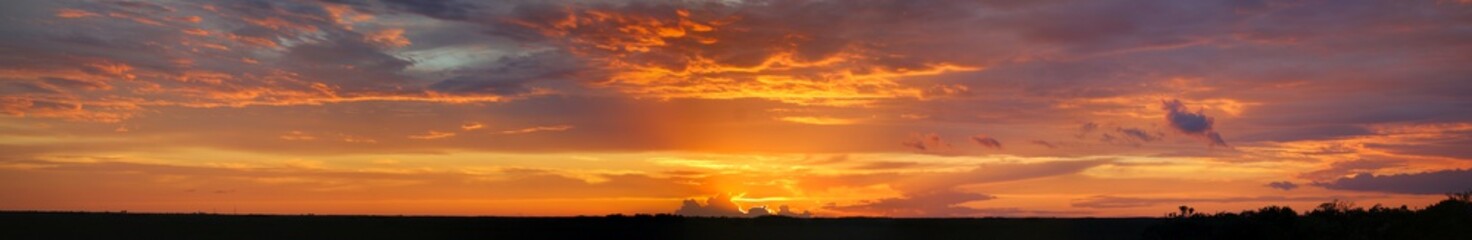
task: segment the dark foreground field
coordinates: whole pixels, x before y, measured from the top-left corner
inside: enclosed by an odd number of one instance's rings
[[[1450,194],[1448,199],[1421,209],[1375,205],[1369,208],[1357,207],[1348,202],[1334,201],[1302,213],[1287,207],[1272,206],[1235,213],[1199,213],[1185,205],[1163,218],[975,218],[933,219],[760,217],[756,218],[700,218],[659,215],[537,218],[519,217],[442,217],[164,214],[32,212],[0,212],[0,240],[25,239],[846,239],[1297,239],[1472,239],[1472,192]]]
[[[790,218],[688,218],[669,216],[627,217],[575,217],[553,218],[342,216],[220,215],[198,214],[48,213],[0,212],[0,239],[1139,239],[1146,228],[1163,220],[1146,218],[1120,219],[1007,219],[1000,218],[968,219]]]

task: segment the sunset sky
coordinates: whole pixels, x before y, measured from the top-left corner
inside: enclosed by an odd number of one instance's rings
[[[532,1],[404,0],[55,1],[22,0],[0,6],[0,210],[565,216],[670,212],[693,207],[712,212],[783,206],[821,216],[961,217],[980,216],[1160,216],[1186,204],[1208,213],[1283,204],[1302,211],[1334,199],[1418,208],[1442,199],[1442,193],[1472,189],[1472,0],[1095,1],[1091,0]]]

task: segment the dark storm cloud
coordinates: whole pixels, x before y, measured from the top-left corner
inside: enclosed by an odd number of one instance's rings
[[[1411,194],[1442,194],[1468,191],[1472,189],[1472,170],[1461,169],[1446,170],[1404,174],[1384,175],[1375,175],[1368,173],[1361,173],[1351,177],[1340,178],[1325,182],[1315,182],[1314,185],[1336,190],[1366,191],[1377,192]]]

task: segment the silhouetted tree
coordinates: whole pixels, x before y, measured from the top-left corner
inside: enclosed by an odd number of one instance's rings
[[[1420,210],[1413,210],[1406,206],[1388,207],[1377,204],[1367,208],[1357,207],[1353,202],[1338,200],[1324,203],[1300,216],[1289,207],[1272,206],[1234,213],[1225,212],[1209,215],[1194,213],[1194,209],[1186,206],[1178,207],[1179,212],[1167,214],[1167,220],[1149,228],[1144,234],[1144,239],[1472,239],[1472,191],[1448,194],[1447,199]]]

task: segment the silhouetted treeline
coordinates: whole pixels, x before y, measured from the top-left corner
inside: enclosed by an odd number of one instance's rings
[[[248,215],[51,212],[0,212],[0,239],[347,239],[1031,239],[1398,239],[1472,239],[1472,192],[1451,195],[1448,199],[1422,209],[1375,206],[1364,208],[1340,201],[1326,203],[1301,214],[1291,208],[1274,206],[1237,213],[1203,214],[1185,206],[1163,218],[945,218],[935,219],[855,218],[797,218],[777,216],[750,218],[685,217],[666,214],[611,215],[599,217],[479,217]]]
[[[1377,204],[1368,208],[1358,207],[1352,203],[1338,200],[1322,204],[1301,214],[1288,207],[1272,206],[1235,213],[1222,213],[1210,214],[1196,213],[1192,207],[1180,206],[1180,212],[1168,214],[1167,220],[1147,229],[1143,239],[1346,239],[1456,239],[1465,240],[1472,239],[1472,192],[1450,194],[1444,200],[1422,209],[1413,210],[1404,205],[1397,207],[1386,207]]]

